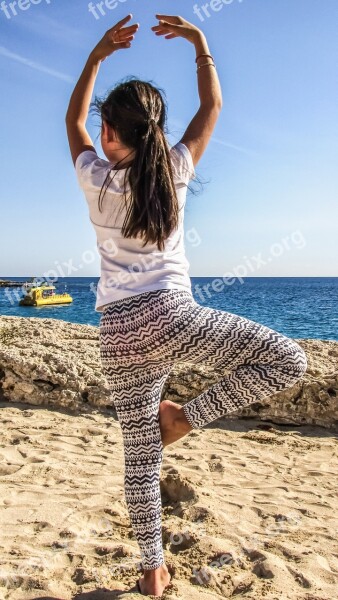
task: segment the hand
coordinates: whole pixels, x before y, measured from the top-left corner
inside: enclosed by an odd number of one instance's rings
[[[132,18],[132,14],[129,14],[110,29],[105,34],[93,50],[92,55],[96,58],[102,61],[113,53],[114,51],[125,48],[129,48],[134,37],[134,33],[138,30],[139,24],[131,25],[127,27],[122,27]]]
[[[186,20],[179,16],[164,15],[160,14],[156,14],[155,16],[159,21],[159,25],[155,26],[151,28],[155,33],[157,35],[164,35],[166,39],[171,39],[177,37],[181,37],[193,43],[198,35],[202,35],[202,31],[198,28]]]

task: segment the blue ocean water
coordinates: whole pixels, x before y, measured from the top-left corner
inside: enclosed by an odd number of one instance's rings
[[[222,284],[222,278],[210,277],[191,277],[193,295],[198,304],[234,313],[268,326],[277,331],[292,338],[313,338],[327,340],[338,340],[338,277],[245,277],[241,282],[238,278],[230,285]],[[58,291],[63,292],[65,288],[73,297],[73,303],[65,306],[23,307],[18,305],[22,293],[21,288],[13,288],[6,292],[6,288],[0,288],[0,315],[9,315],[61,319],[67,321],[98,326],[101,314],[94,310],[96,296],[90,287],[91,283],[97,284],[98,278],[78,278],[60,278],[56,284]],[[4,279],[26,281],[31,277],[0,277]]]

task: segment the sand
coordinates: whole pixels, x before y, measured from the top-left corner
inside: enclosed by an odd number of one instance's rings
[[[217,420],[165,449],[161,485],[163,505],[163,537],[167,564],[172,574],[172,585],[162,598],[208,600],[232,597],[271,600],[332,600],[338,598],[337,489],[337,436],[323,428],[278,426],[251,420]],[[88,411],[77,415],[66,410],[2,402],[0,406],[3,426],[0,440],[1,522],[0,547],[0,598],[14,600],[52,599],[67,600],[104,600],[141,598],[135,587],[140,556],[130,525],[123,490],[123,444],[119,425],[109,412],[88,407]]]

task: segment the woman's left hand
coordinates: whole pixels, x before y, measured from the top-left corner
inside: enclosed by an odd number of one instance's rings
[[[125,48],[129,48],[136,32],[138,30],[139,24],[131,25],[127,27],[122,27],[132,18],[132,14],[129,14],[110,29],[105,34],[94,49],[93,48],[92,55],[96,58],[102,61],[113,53],[114,51]]]

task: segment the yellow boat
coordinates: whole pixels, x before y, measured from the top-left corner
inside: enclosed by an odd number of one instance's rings
[[[20,300],[19,305],[24,306],[36,306],[47,305],[68,304],[74,301],[73,299],[67,292],[63,293],[55,293],[55,286],[51,285],[43,284],[42,285],[32,286],[25,296]]]

